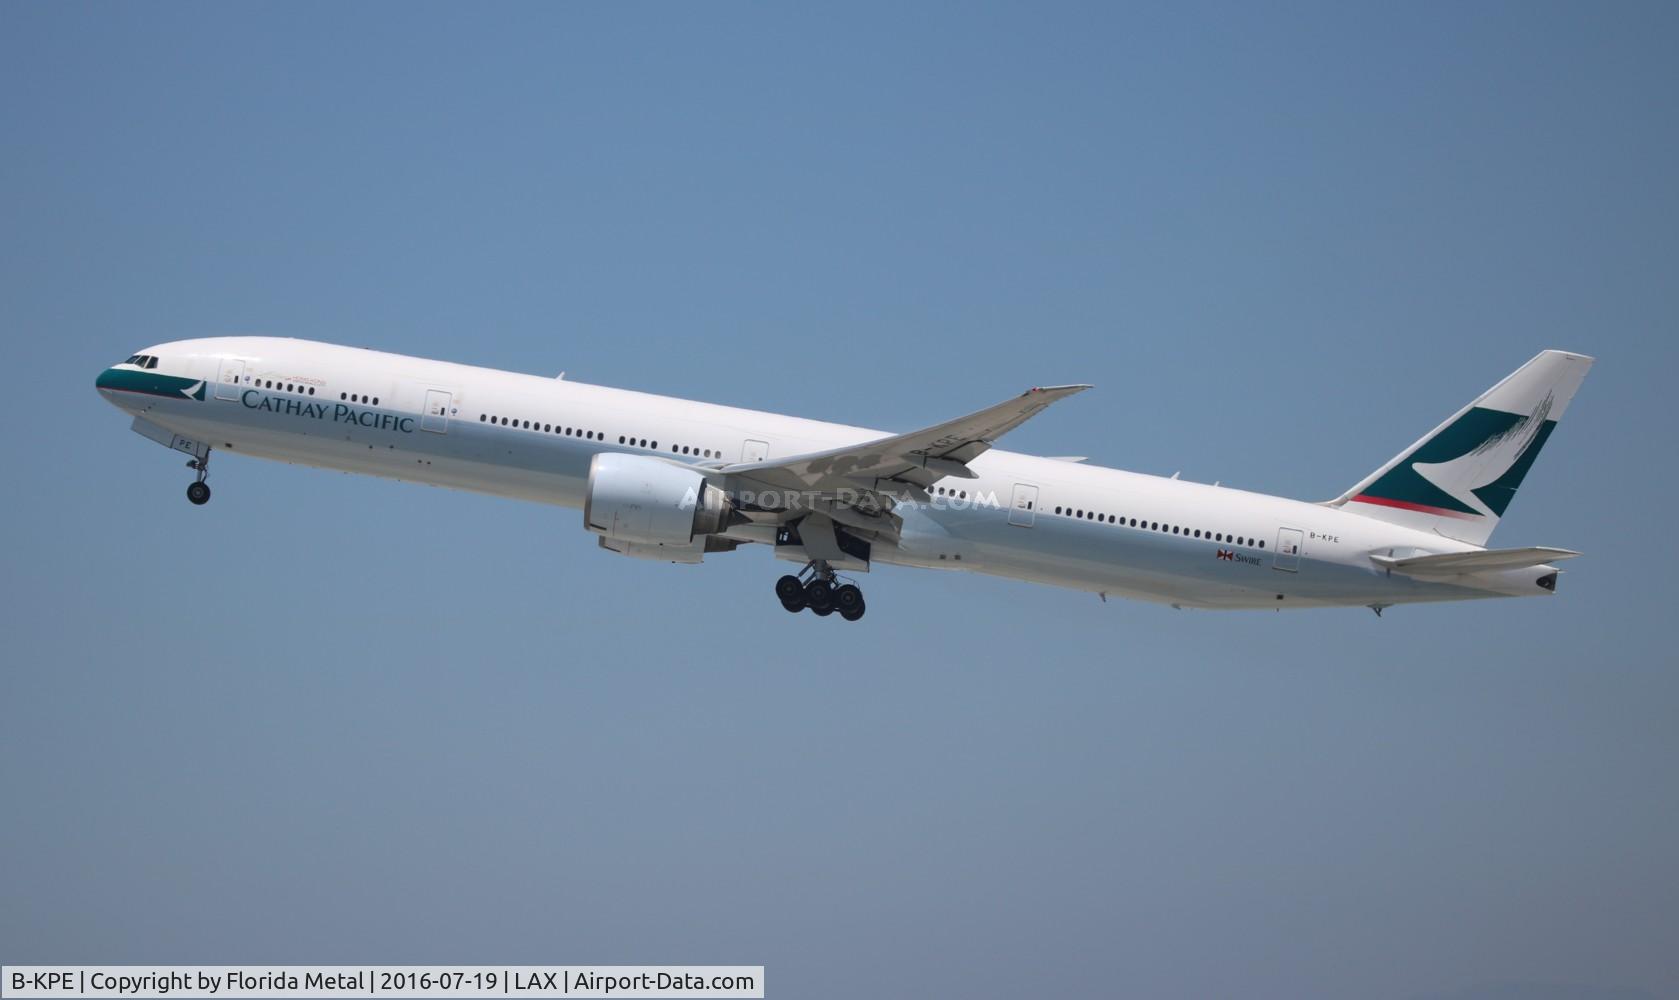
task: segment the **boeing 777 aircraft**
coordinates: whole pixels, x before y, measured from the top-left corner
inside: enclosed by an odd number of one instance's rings
[[[1331,501],[1313,503],[998,450],[1001,436],[1085,385],[1044,387],[936,426],[901,434],[323,343],[261,336],[175,341],[146,349],[98,375],[98,392],[133,417],[133,431],[192,457],[191,503],[208,502],[208,459],[217,450],[577,508],[601,547],[630,557],[688,564],[755,542],[803,568],[774,585],[783,608],[857,620],[865,613],[863,592],[838,574],[866,573],[876,563],[985,573],[1098,593],[1198,608],[1388,607],[1398,604],[1554,593],[1558,562],[1579,553],[1550,547],[1490,549],[1485,544],[1593,362],[1588,356],[1545,350],[1397,456]]]

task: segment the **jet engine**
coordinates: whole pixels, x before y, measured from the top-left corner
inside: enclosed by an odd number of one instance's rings
[[[645,456],[601,453],[592,457],[584,507],[585,528],[611,541],[639,546],[689,547],[697,537],[717,533],[729,525],[734,506],[728,496],[698,472],[675,463]],[[612,545],[615,551],[626,551],[623,547]]]

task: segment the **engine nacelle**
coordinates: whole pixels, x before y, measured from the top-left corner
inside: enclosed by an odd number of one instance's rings
[[[697,537],[721,531],[728,525],[733,506],[726,494],[692,469],[651,457],[600,452],[591,462],[584,508],[585,527],[607,539],[639,545],[690,546]]]

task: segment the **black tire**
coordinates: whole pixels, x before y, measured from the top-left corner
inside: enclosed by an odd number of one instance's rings
[[[841,615],[847,622],[854,622],[862,618],[866,610],[866,603],[859,603],[852,609],[839,611]]]
[[[821,609],[814,608],[810,609],[817,615],[821,617],[826,617],[834,613],[834,609],[831,605]]]
[[[784,575],[776,581],[775,590],[777,597],[784,604],[795,601],[801,609],[804,605],[804,587],[797,577],[792,575]]]
[[[793,613],[798,613],[805,609],[802,593],[794,600],[790,601],[782,599],[781,604],[786,611]]]
[[[845,584],[835,589],[833,595],[833,602],[836,609],[843,613],[854,608],[861,608],[864,602],[862,593],[858,587],[853,584]]]
[[[195,505],[202,505],[208,502],[211,495],[211,491],[207,484],[202,482],[194,482],[187,487],[187,498]]]
[[[833,610],[833,589],[827,581],[816,579],[805,585],[803,593],[805,604],[820,615]]]

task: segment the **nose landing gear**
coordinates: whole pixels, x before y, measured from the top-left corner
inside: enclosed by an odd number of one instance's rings
[[[209,457],[209,452],[206,448],[203,457],[188,462],[187,467],[197,472],[197,480],[188,486],[186,493],[189,501],[195,505],[205,505],[211,497],[211,491],[206,482]]]
[[[866,607],[862,592],[854,583],[837,584],[832,570],[826,563],[818,561],[810,564],[798,575],[785,575],[775,583],[776,594],[782,605],[788,612],[797,613],[807,608],[820,617],[826,617],[836,612],[846,621],[856,621],[863,617]],[[806,573],[810,574],[808,581],[800,578]]]

